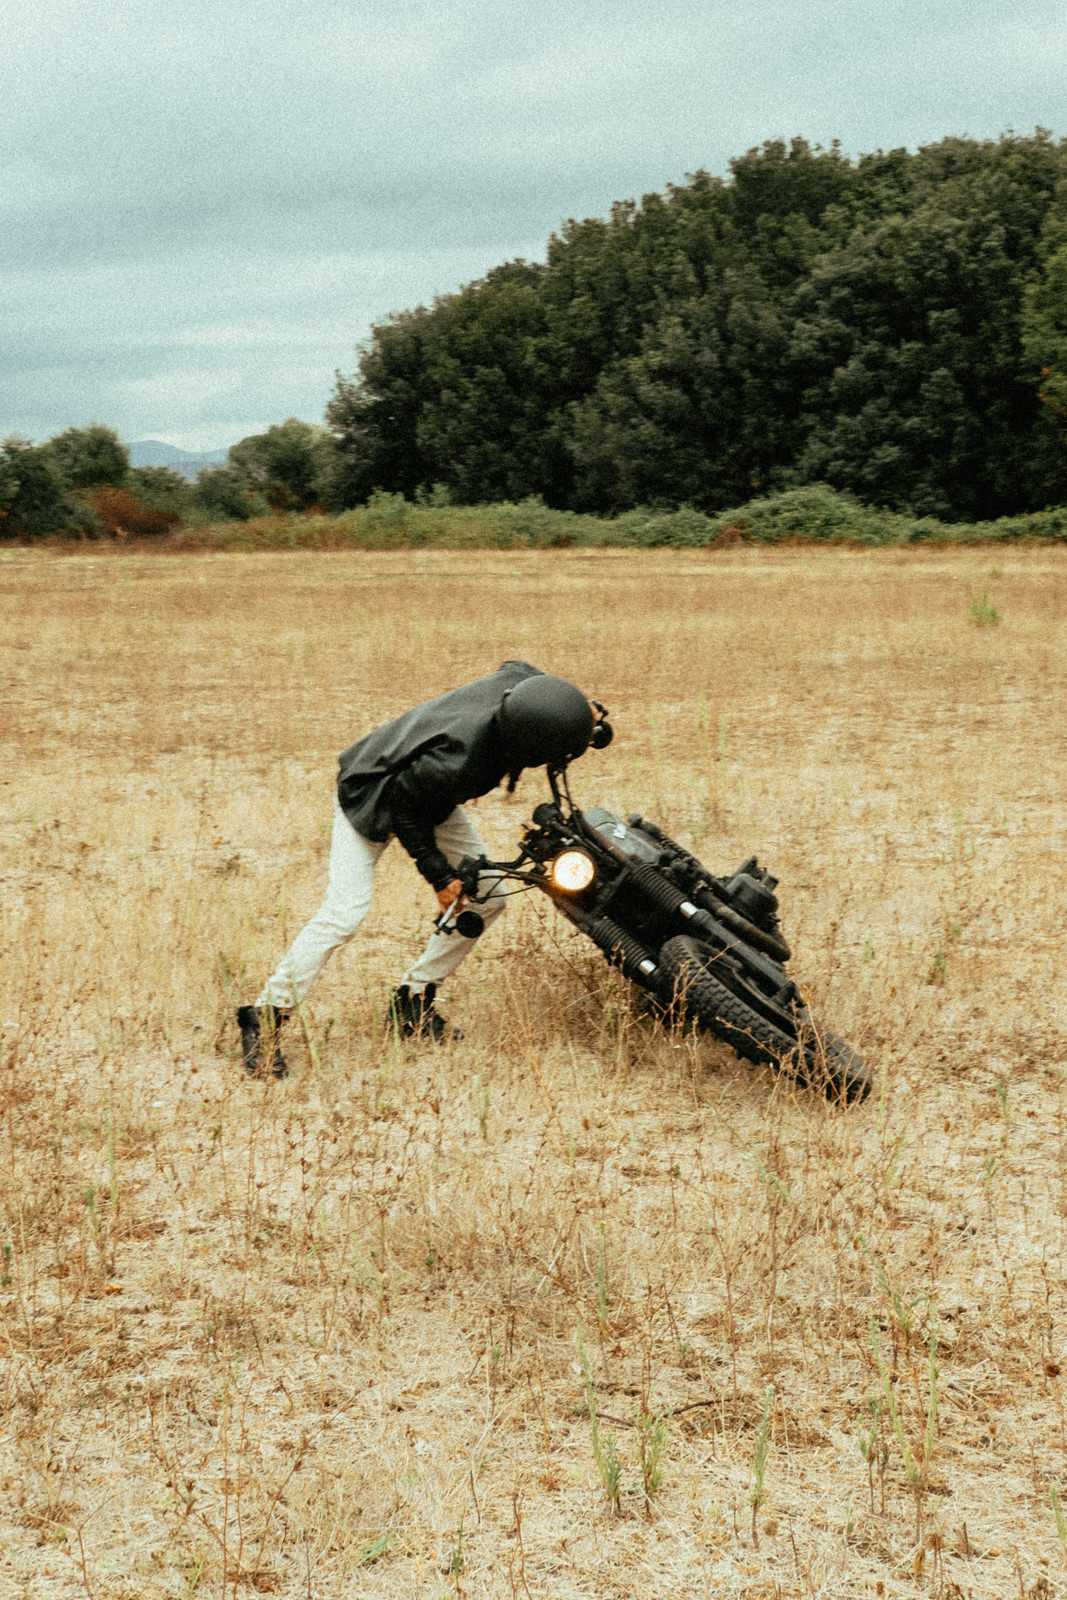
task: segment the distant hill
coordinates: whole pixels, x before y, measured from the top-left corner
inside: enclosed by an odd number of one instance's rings
[[[161,441],[153,440],[138,440],[127,445],[131,466],[135,467],[156,466],[168,467],[193,481],[204,468],[224,465],[228,457],[228,449],[199,452],[185,451]]]

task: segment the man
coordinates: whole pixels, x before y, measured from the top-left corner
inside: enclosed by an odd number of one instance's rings
[[[506,776],[512,789],[524,767],[561,764],[582,754],[594,737],[594,710],[584,694],[567,680],[546,674],[526,662],[508,660],[497,671],[430,700],[366,736],[341,754],[326,897],[317,913],[300,932],[255,1002],[237,1009],[244,1065],[251,1075],[267,1069],[280,1078],[287,1070],[278,1035],[292,1007],[303,1000],[328,957],[355,934],[370,908],[374,866],[394,834],[434,891],[441,913],[456,908],[464,890],[457,871],[461,857],[483,855],[484,846],[462,804],[495,788]],[[436,932],[392,995],[389,1022],[402,1036],[442,1040],[462,1037],[458,1029],[450,1030],[434,1006],[437,988],[464,960],[474,943],[457,932]],[[504,908],[496,879],[480,911],[487,927]]]

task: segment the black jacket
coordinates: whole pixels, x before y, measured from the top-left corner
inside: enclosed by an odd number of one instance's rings
[[[508,773],[497,717],[507,692],[523,679],[540,674],[538,669],[522,661],[505,661],[497,671],[419,705],[346,749],[339,757],[338,799],[353,828],[371,840],[384,841],[395,833],[421,873],[436,890],[451,881],[456,874],[434,841],[434,830],[459,804],[493,790]]]

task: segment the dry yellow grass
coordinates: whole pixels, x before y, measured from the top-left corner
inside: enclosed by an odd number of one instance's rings
[[[57,556],[0,553],[3,782],[0,998],[0,1595],[111,1600],[271,1594],[305,1600],[851,1596],[1036,1597],[1063,1593],[1067,1534],[1052,1505],[1064,1466],[1064,827],[1067,556],[1052,551],[937,553]],[[872,1103],[843,1113],[739,1063],[723,1046],[668,1037],[634,1015],[622,982],[541,904],[522,900],[466,966],[447,998],[469,1041],[437,1053],[383,1046],[385,993],[429,925],[433,900],[395,846],[385,860],[373,919],[324,975],[286,1084],[248,1083],[237,1066],[231,1009],[251,995],[322,888],[335,752],[373,723],[514,653],[575,678],[611,705],[619,737],[573,773],[580,798],[646,811],[720,869],[755,851],[778,873],[796,970],[827,1021],[866,1050],[879,1078]],[[528,775],[514,802],[483,801],[482,829],[503,852],[541,792]],[[622,1476],[614,1515],[594,1459],[591,1399],[606,1471],[613,1437]],[[977,627],[969,601],[986,592],[1002,621]]]

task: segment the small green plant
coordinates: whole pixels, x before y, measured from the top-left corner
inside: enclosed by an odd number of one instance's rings
[[[662,1413],[650,1413],[642,1407],[638,1413],[637,1426],[641,1462],[642,1482],[647,1507],[663,1483],[663,1463],[668,1441],[668,1418]]]
[[[1002,1135],[1005,1145],[1009,1142],[1014,1125],[1014,1117],[1009,1102],[1009,1083],[1007,1077],[997,1079],[994,1085],[994,1089],[1002,1119]]]
[[[859,1449],[867,1465],[871,1513],[875,1512],[875,1481],[877,1477],[880,1490],[880,1506],[883,1513],[885,1508],[885,1474],[888,1464],[889,1450],[884,1431],[884,1404],[880,1394],[871,1394],[868,1399],[869,1428],[865,1431],[861,1428],[858,1439]]]
[[[415,503],[419,506],[440,509],[450,507],[453,503],[452,493],[447,483],[436,481],[430,485],[421,485],[415,492]]]
[[[920,1294],[909,1300],[892,1284],[884,1265],[873,1259],[866,1245],[866,1241],[861,1239],[861,1247],[871,1263],[879,1285],[891,1310],[894,1350],[900,1341],[905,1352],[909,1349],[915,1324],[915,1313],[926,1297]]]
[[[999,611],[990,599],[988,592],[983,590],[980,594],[972,594],[969,603],[969,620],[975,627],[989,627],[997,625],[1001,620]]]
[[[183,1562],[180,1571],[184,1586],[184,1597],[192,1597],[198,1592],[206,1564],[206,1558],[199,1555],[190,1555]]]
[[[916,1510],[916,1538],[921,1537],[926,1493],[929,1485],[930,1470],[938,1438],[940,1372],[937,1359],[937,1329],[931,1329],[928,1340],[927,1389],[922,1431],[915,1449],[908,1438],[900,1412],[896,1384],[884,1356],[876,1322],[872,1314],[869,1323],[869,1343],[880,1377],[883,1401],[900,1454],[908,1484],[915,1498]]]
[[[962,934],[962,924],[947,918],[943,927],[940,941],[934,951],[924,980],[928,985],[942,987],[946,984],[949,959],[956,947]]]
[[[461,1516],[456,1535],[456,1541],[450,1554],[448,1566],[449,1575],[457,1577],[463,1573],[465,1564],[464,1557],[464,1518]]]
[[[621,1510],[621,1465],[614,1435],[602,1433],[597,1407],[595,1390],[590,1363],[583,1339],[579,1331],[576,1335],[576,1344],[590,1426],[592,1451],[598,1475],[611,1513],[617,1516]]]
[[[756,1436],[753,1463],[753,1480],[750,1494],[751,1512],[751,1530],[753,1545],[758,1548],[757,1514],[765,1499],[765,1477],[770,1438],[770,1433],[774,1399],[773,1387],[768,1385],[764,1393],[763,1412]]]
[[[440,514],[428,508],[418,508],[406,500],[403,494],[378,489],[371,494],[365,506],[348,513],[348,520],[362,541],[374,548],[397,548],[419,546],[426,542],[425,518]]]
[[[391,1534],[387,1532],[367,1543],[356,1556],[355,1563],[356,1567],[368,1566],[379,1560],[388,1550],[391,1540]]]

